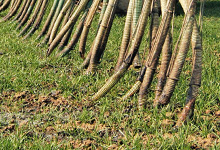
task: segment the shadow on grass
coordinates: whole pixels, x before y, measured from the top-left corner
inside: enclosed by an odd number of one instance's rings
[[[219,12],[220,8],[220,1],[218,0],[214,1],[205,1],[204,10],[204,16],[207,17],[215,17],[219,18],[220,16],[220,10]],[[198,8],[199,10],[199,6],[200,6],[199,4]]]
[[[220,1],[218,0],[208,0],[210,1],[205,0],[204,11],[204,16],[207,17],[220,17]],[[179,2],[178,2],[175,9],[175,13],[177,16],[180,15],[184,15],[184,12]],[[126,16],[126,13],[117,13],[118,18],[119,17],[123,17]],[[197,14],[200,10],[200,4],[202,3],[198,2],[197,5]]]
[[[216,0],[214,0],[216,1],[212,0],[207,1],[205,0],[204,9],[204,16],[207,17],[220,17],[220,1]],[[180,4],[181,3],[177,3],[175,11],[176,15],[184,15],[184,12]],[[197,14],[199,13],[200,9],[200,4],[202,3],[198,2],[196,8],[197,6]]]

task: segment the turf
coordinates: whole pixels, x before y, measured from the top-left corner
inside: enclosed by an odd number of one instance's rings
[[[203,27],[203,61],[202,84],[199,95],[196,102],[194,118],[179,129],[174,129],[173,126],[177,120],[177,116],[184,104],[189,83],[192,63],[191,54],[190,50],[182,74],[172,98],[170,104],[160,109],[153,108],[152,103],[156,81],[154,80],[148,100],[147,108],[141,112],[137,110],[137,94],[126,101],[121,101],[120,97],[134,84],[138,71],[131,68],[120,81],[106,96],[102,98],[92,107],[87,99],[97,91],[113,73],[113,69],[117,58],[121,40],[125,18],[124,16],[116,16],[108,42],[106,50],[98,69],[98,73],[93,76],[84,75],[84,70],[79,70],[79,66],[83,61],[79,56],[77,47],[66,57],[57,59],[54,56],[57,51],[47,59],[45,54],[48,46],[38,47],[35,46],[40,42],[35,40],[39,30],[30,39],[24,40],[17,36],[20,32],[15,30],[16,24],[9,21],[0,23],[0,140],[0,149],[69,149],[73,148],[80,149],[114,149],[112,148],[130,149],[220,149],[220,118],[219,114],[220,106],[220,67],[219,63],[220,59],[220,46],[218,40],[220,38],[219,27],[220,21],[219,0],[206,2],[205,7]],[[174,40],[178,37],[178,33],[180,29],[183,18],[182,11],[175,19]],[[95,33],[98,19],[98,16],[92,26],[87,47],[88,51]],[[140,49],[141,56],[146,45],[147,36],[145,36]],[[0,17],[6,16],[7,11],[0,13]]]

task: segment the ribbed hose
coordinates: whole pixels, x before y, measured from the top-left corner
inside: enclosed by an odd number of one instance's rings
[[[154,0],[153,2],[153,6],[151,15],[152,21],[151,19],[150,32],[150,45],[152,44],[152,40],[155,38],[157,30],[158,30],[159,22],[159,16],[157,0]],[[144,66],[139,73],[138,78],[137,78],[135,83],[129,91],[124,95],[122,99],[124,100],[129,97],[138,92],[143,81],[144,76],[146,71],[146,66]],[[150,54],[150,51],[149,52]]]
[[[186,103],[178,119],[176,126],[178,127],[182,125],[182,123],[186,122],[187,120],[193,116],[194,111],[194,107],[195,101],[199,93],[199,89],[201,85],[202,66],[202,55],[203,51],[202,46],[202,41],[201,34],[199,31],[198,25],[197,24],[195,19],[193,28],[192,39],[193,58],[192,75],[191,80],[189,86],[188,92],[186,100]],[[188,10],[184,9],[185,12]]]
[[[76,6],[76,2],[77,1],[73,0],[73,2],[68,10],[65,15],[63,20],[61,28],[63,28],[68,21],[71,15],[73,14],[75,6]]]
[[[47,44],[51,35],[52,31],[53,28],[58,16],[59,15],[64,3],[64,0],[59,0],[59,2],[54,15],[52,20],[50,24],[50,26],[46,35],[44,38],[44,39],[41,44]]]
[[[43,2],[38,15],[35,22],[32,27],[31,29],[24,38],[25,39],[32,35],[39,27],[40,25],[46,10],[48,2],[48,0],[43,0]]]
[[[86,6],[89,0],[81,0],[80,3],[74,13],[70,18],[68,22],[66,24],[61,30],[51,44],[47,51],[47,56],[49,56],[52,52],[62,39],[63,36],[67,33],[70,28],[76,21],[80,14]]]
[[[92,54],[91,50],[87,55],[87,56],[83,62],[80,66],[79,68],[80,70],[88,68],[91,56],[91,52]]]
[[[154,103],[156,104],[162,92],[164,86],[166,82],[167,76],[166,76],[169,65],[170,59],[172,54],[170,53],[172,53],[171,46],[171,37],[170,33],[168,33],[163,46],[162,51],[162,57],[161,61],[160,70],[158,75],[158,79],[155,91],[155,96]]]
[[[22,9],[22,13],[20,17],[18,18],[17,23],[20,23],[25,16],[25,15],[28,11],[30,5],[32,1],[30,0],[28,0],[23,10]]]
[[[73,28],[73,25],[69,30],[64,36],[61,41],[58,48],[60,49],[58,50],[63,50],[64,47],[68,45],[68,40],[70,39]],[[82,29],[80,22],[79,24],[77,27],[76,33],[74,33],[73,38],[74,40],[75,38],[76,43],[75,43],[73,47],[75,46],[75,44],[77,44],[79,39],[82,34],[82,30],[81,27]],[[85,24],[85,20],[87,16],[88,18],[88,13],[93,2],[92,0],[91,0],[87,3],[84,14],[83,13],[83,17],[86,13],[86,16],[81,18],[81,20],[79,21],[83,21],[84,25]]]
[[[32,16],[31,17],[31,18],[23,29],[19,34],[19,36],[20,36],[24,35],[31,26],[35,21],[38,15],[42,4],[44,0],[40,0],[38,1]]]
[[[67,45],[72,33],[72,32],[74,28],[74,27],[73,25],[63,37],[59,44],[58,48],[61,52],[63,49],[63,48]],[[78,41],[78,40],[77,39],[77,41]]]
[[[119,68],[123,62],[123,61],[125,57],[126,51],[129,43],[131,31],[132,16],[133,6],[133,2],[135,1],[131,0],[129,2],[128,10],[127,12],[125,24],[123,33],[122,40],[121,44],[118,58],[117,63],[115,67],[115,72],[118,71]]]
[[[103,38],[104,38],[105,33],[109,27],[110,29],[111,27],[109,23],[111,20],[109,19],[113,19],[112,16],[112,14],[113,16],[118,2],[118,0],[110,0],[108,4],[107,8],[103,17],[103,19],[99,29],[96,38],[95,36],[94,45],[92,47],[91,52],[92,50],[90,61],[89,67],[88,67],[86,72],[87,74],[94,73],[96,70],[98,62],[98,60],[97,58],[99,54],[99,50],[101,46]]]
[[[140,20],[139,18],[137,29],[136,27],[135,33],[132,39],[130,44],[130,48],[129,53],[120,68],[117,72],[113,74],[103,87],[92,97],[92,100],[97,100],[102,97],[108,92],[110,91],[113,86],[117,83],[127,70],[128,68],[131,64],[138,50],[143,36],[147,21],[147,16],[148,16],[150,11],[150,7],[152,2],[151,0],[145,0],[144,3],[141,15],[140,16]]]
[[[28,0],[24,0],[20,9],[18,13],[14,19],[11,21],[15,21],[18,20],[22,13],[23,12]]]
[[[180,74],[185,61],[186,56],[189,49],[189,45],[192,34],[192,31],[194,22],[195,4],[194,2],[193,2],[191,7],[189,13],[187,13],[185,17],[186,17],[187,22],[184,27],[185,29],[181,39],[179,47],[179,51],[177,55],[172,69],[165,85],[161,95],[159,98],[158,105],[164,105],[168,104],[172,95],[176,85],[179,79]]]
[[[54,2],[49,14],[45,23],[39,35],[38,34],[37,40],[41,38],[42,36],[46,34],[49,28],[50,24],[52,20],[57,7],[58,3],[59,0],[54,0]]]
[[[91,99],[91,100],[95,101],[99,99],[105,95],[112,87],[115,87],[113,86],[117,84],[117,83],[127,70],[129,66],[128,64],[124,63],[123,63],[120,68],[119,71],[118,71],[113,75],[108,80],[105,84]]]
[[[100,3],[100,0],[95,0],[92,5],[88,13],[88,15],[85,21],[83,29],[80,40],[79,47],[79,52],[81,57],[84,58],[85,50],[85,49],[87,38],[91,24],[95,15],[97,9]]]
[[[160,69],[158,75],[158,79],[155,91],[155,94],[154,105],[156,104],[162,91],[164,86],[166,82],[167,72],[172,53],[172,48],[171,43],[172,39],[171,35],[170,30],[169,30],[162,49],[162,55]],[[168,0],[161,0],[161,4],[162,16],[163,17],[166,11],[167,1]]]
[[[160,23],[159,18],[159,13],[158,4],[158,0],[154,0],[152,11],[151,15],[151,19],[150,32],[150,43],[149,47],[150,51],[149,49],[149,54],[151,53],[151,49],[152,45],[157,33],[159,26]]]
[[[11,11],[9,15],[3,18],[4,21],[8,20],[16,14],[19,9],[20,6],[22,2],[22,0],[17,0],[14,5],[14,7],[12,11]]]
[[[60,12],[56,20],[52,29],[49,41],[50,44],[54,39],[58,31],[58,29],[62,21],[68,10],[73,2],[72,0],[67,0],[67,1]]]
[[[6,10],[10,4],[11,0],[5,0],[4,2],[0,7],[0,12]]]
[[[146,66],[142,67],[140,72],[139,73],[138,78],[137,78],[135,83],[129,91],[127,92],[126,93],[122,98],[122,100],[126,100],[128,98],[132,96],[139,91],[140,88],[143,81],[143,77],[144,77],[146,71],[146,67],[144,67]]]
[[[90,62],[92,51],[91,51],[93,46],[95,42],[94,40],[93,42],[89,52],[88,53],[85,59],[81,65],[80,65],[79,69],[84,69],[88,68]],[[107,7],[108,3],[109,0],[103,0],[103,4],[101,12],[99,19],[99,21],[95,35],[96,36],[100,27],[100,25],[103,19],[104,15],[105,12]]]
[[[133,16],[132,28],[132,32],[135,30],[139,17],[141,13],[143,2],[142,0],[135,0],[135,4],[134,4],[135,6]],[[133,61],[133,67],[136,68],[140,68],[141,66],[141,64],[139,52],[138,51]]]
[[[153,40],[152,44],[151,51],[148,56],[148,58],[146,62],[146,69],[147,67],[144,77],[143,82],[140,88],[138,101],[139,105],[139,109],[142,109],[144,105],[146,99],[147,93],[148,95],[148,90],[151,84],[156,68],[157,67],[161,51],[162,51],[162,47],[166,38],[170,25],[172,17],[173,9],[174,4],[175,6],[175,0],[169,0],[167,6],[168,11],[166,13],[163,17],[161,22],[154,40]]]
[[[31,14],[36,2],[36,0],[32,0],[29,6],[27,11],[24,15],[24,16],[20,22],[21,23],[17,26],[16,30],[20,29],[28,20]]]
[[[58,48],[61,52],[66,45],[67,45],[72,33],[73,29],[75,25],[73,25],[63,37],[60,43],[59,44]],[[68,20],[74,11],[75,1],[74,1],[72,5],[69,9],[65,16],[63,21],[62,24],[61,28],[63,28],[68,21]]]
[[[82,31],[84,22],[87,15],[87,11],[88,12],[87,10],[82,17],[75,31],[74,35],[73,35],[71,40],[67,46],[66,47],[66,48],[62,50],[62,51],[57,54],[57,58],[59,56],[63,56],[62,57],[66,55],[72,50],[73,50],[73,49],[78,41]]]
[[[142,83],[141,81],[136,81],[134,85],[133,84],[132,88],[120,99],[125,100],[132,96],[136,93],[137,93],[138,89],[139,90]]]
[[[16,5],[16,1],[14,0],[12,0],[10,3],[9,9],[10,8],[8,12],[3,18],[1,21],[0,19],[1,22],[4,21],[5,17],[6,19],[11,13],[14,9]]]
[[[105,51],[109,36],[111,30],[115,15],[116,10],[116,6],[112,11],[111,15],[109,19],[108,27],[105,32],[101,43],[100,47],[98,51],[98,57],[95,58],[97,59],[96,62],[100,62],[100,61],[102,58],[104,54],[104,50]],[[115,5],[117,5],[116,3]]]

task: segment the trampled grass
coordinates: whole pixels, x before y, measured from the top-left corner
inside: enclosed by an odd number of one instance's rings
[[[15,30],[16,26],[15,23],[5,22],[0,24],[0,140],[0,149],[69,149],[73,148],[84,149],[111,149],[115,148],[130,149],[192,149],[196,148],[207,149],[220,149],[220,120],[219,116],[220,104],[220,45],[218,41],[220,37],[219,29],[220,19],[219,5],[220,1],[207,1],[205,5],[203,32],[203,62],[202,85],[200,89],[200,94],[197,99],[195,109],[195,114],[192,120],[182,127],[175,130],[173,126],[177,120],[177,116],[184,104],[190,78],[191,66],[191,52],[189,52],[182,74],[172,98],[170,104],[160,109],[153,108],[152,103],[154,96],[154,87],[156,80],[152,86],[148,101],[147,108],[141,112],[137,110],[137,94],[125,102],[118,99],[134,84],[137,74],[137,70],[130,69],[120,81],[106,96],[102,98],[92,106],[86,99],[97,91],[113,73],[113,68],[116,62],[121,40],[125,17],[123,16],[117,16],[114,22],[105,53],[99,66],[97,75],[91,76],[84,75],[84,70],[77,69],[83,60],[79,56],[77,47],[66,57],[57,59],[53,55],[48,58],[44,57],[48,46],[36,47],[39,41],[35,40],[36,36],[39,31],[30,38],[25,40],[17,36],[19,32]],[[174,37],[177,38],[183,17],[181,14],[175,18],[175,26]],[[93,22],[92,31],[89,36],[88,51],[93,39],[96,26]],[[142,55],[145,46],[146,36],[140,49]],[[1,12],[0,17],[4,16],[7,12]]]

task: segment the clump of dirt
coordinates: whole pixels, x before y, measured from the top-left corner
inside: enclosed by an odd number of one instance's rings
[[[15,93],[14,97],[13,98],[14,100],[18,100],[26,97],[28,93],[27,91],[22,91],[24,92]]]
[[[173,120],[165,119],[162,121],[162,125],[166,125],[164,126],[169,125],[174,125],[174,121]]]
[[[217,112],[216,110],[215,115],[220,118],[220,110],[218,111]]]
[[[205,114],[209,115],[207,114],[212,114],[212,111],[208,109],[205,111]]]
[[[92,145],[93,146],[97,148],[95,149],[102,149],[102,147],[99,147],[94,140],[87,139],[85,140],[80,140],[76,139],[78,140],[74,140],[70,142],[72,148],[75,149],[93,149]]]
[[[13,132],[15,129],[15,124],[11,124],[9,125],[6,127],[5,127],[1,130],[0,131],[1,132],[6,133],[4,132],[10,131],[8,132]]]
[[[208,134],[207,138],[203,138],[199,136],[196,136],[192,135],[188,137],[188,142],[193,142],[195,147],[196,144],[196,148],[209,149],[209,148],[214,146],[214,143],[218,144],[219,142],[219,138],[218,140],[216,135],[215,137],[213,134]]]
[[[109,146],[108,149],[109,150],[115,150],[119,149],[118,145],[114,144],[113,144]]]
[[[44,111],[45,107],[47,106],[51,108],[51,109],[62,110],[60,111],[70,108],[72,108],[73,102],[73,101],[71,98],[71,97],[68,99],[63,97],[61,92],[59,91],[53,91],[49,94],[45,96],[43,95],[39,95],[39,96],[32,94],[27,91],[23,91],[25,92],[20,92],[16,93],[12,92],[4,92],[1,96],[2,102],[4,98],[4,101],[1,107],[9,108],[9,110],[2,109],[2,111],[7,111],[11,112],[15,111],[12,109],[19,105],[20,107],[18,111],[21,112],[26,113],[35,113]],[[11,106],[15,105],[14,106],[14,107]],[[7,100],[7,104],[6,102]]]
[[[201,136],[197,135],[190,135],[186,136],[186,139],[188,143],[192,143],[192,144],[191,148],[194,149],[209,149],[209,148],[214,146],[215,143],[218,144],[220,143],[220,140],[218,138],[219,134],[218,136],[214,134],[208,134],[206,138],[202,138]],[[170,140],[175,141],[173,140],[179,139],[179,135],[176,133],[164,133],[162,137],[165,139],[163,140]],[[143,142],[143,144],[146,144],[156,137],[155,135],[149,134],[150,135],[143,134],[142,138]]]

